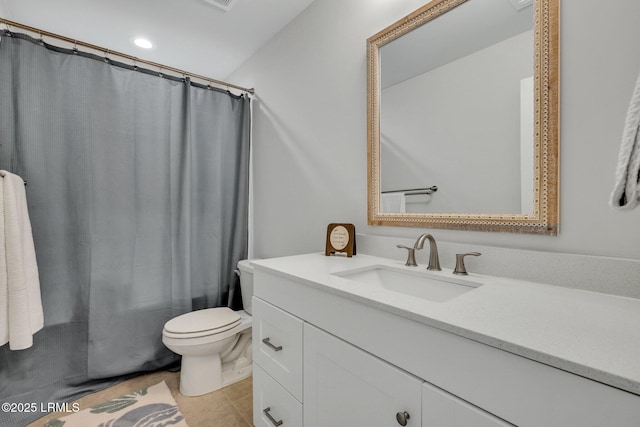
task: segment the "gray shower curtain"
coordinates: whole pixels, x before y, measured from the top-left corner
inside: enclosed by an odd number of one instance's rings
[[[6,345],[0,348],[0,402],[52,402],[67,401],[119,381],[123,375],[160,368],[177,361],[177,357],[163,346],[161,339],[162,326],[170,317],[195,309],[226,305],[229,291],[238,285],[233,271],[238,260],[247,256],[247,221],[250,109],[248,98],[196,85],[185,79],[161,77],[158,73],[43,44],[25,35],[4,33],[0,40],[0,168],[21,175],[27,182],[27,197],[38,263],[46,327],[35,335],[32,349],[11,352]],[[18,425],[43,414],[0,414],[0,425]]]

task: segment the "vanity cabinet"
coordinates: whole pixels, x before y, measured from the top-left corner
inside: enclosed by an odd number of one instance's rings
[[[509,425],[487,413],[360,349],[299,319],[260,299],[254,297],[254,331],[257,344],[254,356],[254,419],[257,426],[265,426],[346,427],[364,425],[371,427],[393,425],[455,427],[497,427]],[[302,395],[306,400],[303,412]]]
[[[434,327],[406,317],[391,307],[352,298],[316,282],[256,266],[254,274],[254,347],[254,423],[258,426],[332,427],[337,426],[386,426],[401,425],[405,418],[407,426],[470,427],[538,426],[640,427],[640,397],[636,395]],[[283,348],[276,352],[270,345]]]

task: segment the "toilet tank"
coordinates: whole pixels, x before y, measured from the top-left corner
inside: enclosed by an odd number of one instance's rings
[[[252,314],[252,306],[251,299],[253,295],[253,267],[249,260],[242,260],[238,262],[238,267],[240,278],[240,283],[242,298],[244,309],[247,313]]]

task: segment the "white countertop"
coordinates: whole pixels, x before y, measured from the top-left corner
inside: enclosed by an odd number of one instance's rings
[[[407,267],[399,261],[360,254],[351,258],[318,253],[252,261],[256,269],[264,270],[300,281],[307,285],[420,322],[424,324],[534,360],[635,394],[640,395],[640,300],[525,281],[470,273],[465,279],[483,284],[478,288],[445,302],[433,302],[390,291],[381,291],[356,281],[332,275],[348,270],[375,265],[386,265],[411,270],[424,270],[427,266]],[[450,269],[443,268],[441,272],[429,272],[434,275],[449,278],[455,277]]]

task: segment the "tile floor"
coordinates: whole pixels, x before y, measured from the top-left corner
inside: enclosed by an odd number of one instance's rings
[[[179,394],[179,373],[163,371],[144,375],[134,378],[96,393],[85,396],[77,401],[80,405],[80,409],[84,409],[131,392],[139,390],[158,383],[164,380],[168,386],[181,411],[189,427],[253,427],[252,404],[252,376],[246,379],[208,394],[195,397],[187,397]],[[51,413],[46,416],[28,425],[27,427],[41,427],[50,419],[66,415],[62,414]]]

